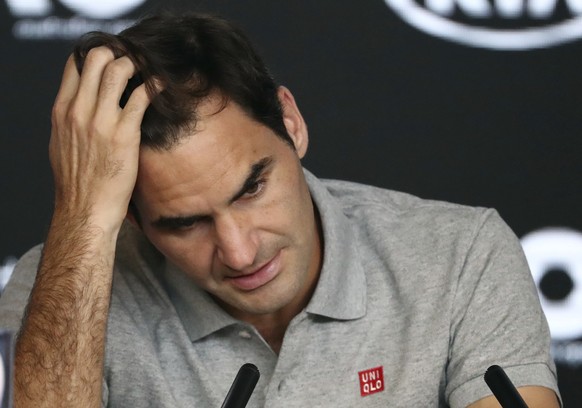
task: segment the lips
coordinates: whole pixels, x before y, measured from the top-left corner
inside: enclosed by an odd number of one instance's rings
[[[252,273],[238,276],[224,278],[229,282],[238,288],[245,291],[249,291],[257,289],[273,280],[278,274],[280,270],[280,252],[268,262]]]

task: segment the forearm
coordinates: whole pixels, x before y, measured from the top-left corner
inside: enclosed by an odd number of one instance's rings
[[[143,84],[132,92],[123,110],[119,108],[119,101],[128,81],[135,73],[135,67],[128,57],[116,58],[112,51],[102,46],[88,51],[81,75],[72,56],[68,59],[52,113],[52,124],[49,154],[55,181],[55,211],[21,329],[16,343],[15,364],[15,407],[100,407],[105,339],[117,235],[125,216],[137,176],[140,139],[140,125],[150,100]]]
[[[107,232],[103,229],[89,224],[83,217],[55,217],[45,244],[43,255],[16,346],[15,361],[15,407],[67,407],[100,407],[105,336],[110,296],[116,232]]]

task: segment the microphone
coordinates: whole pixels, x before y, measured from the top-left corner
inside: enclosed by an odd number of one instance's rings
[[[244,408],[249,400],[254,389],[260,377],[260,373],[258,369],[254,364],[246,363],[239,370],[234,380],[222,405],[221,408]]]
[[[500,404],[504,408],[528,408],[528,407],[509,378],[501,367],[497,365],[491,365],[486,371],[484,375],[484,379],[490,389]]]

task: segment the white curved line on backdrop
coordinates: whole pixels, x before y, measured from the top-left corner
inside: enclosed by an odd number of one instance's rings
[[[503,29],[492,29],[480,27],[474,27],[446,19],[423,8],[411,0],[384,0],[388,6],[394,10],[404,21],[416,28],[428,34],[466,45],[502,50],[521,50],[547,47],[571,41],[582,37],[582,15],[550,26],[536,28],[528,28],[511,30]]]

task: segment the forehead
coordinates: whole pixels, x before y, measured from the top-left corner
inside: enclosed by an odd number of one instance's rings
[[[166,150],[157,150],[147,147],[141,147],[136,194],[149,202],[177,203],[181,200],[180,205],[184,204],[186,197],[199,199],[201,195],[207,198],[213,194],[217,197],[232,193],[244,180],[253,164],[267,156],[275,156],[284,149],[291,151],[284,141],[266,126],[252,119],[239,107],[233,103],[229,103],[220,110],[220,100],[211,100],[199,108],[199,119],[193,132],[182,137],[180,143]]]
[[[219,165],[224,162],[227,157],[233,159],[238,157],[242,159],[245,153],[256,151],[263,147],[268,148],[272,143],[277,145],[280,139],[272,130],[248,116],[238,105],[232,102],[225,103],[221,96],[213,95],[197,107],[198,118],[194,129],[184,130],[178,143],[167,149],[161,150],[145,146],[141,148],[140,157],[140,169],[142,173],[151,172],[168,171],[172,168],[190,164],[201,169],[199,176],[203,176],[204,170]],[[223,159],[217,161],[218,157]]]

